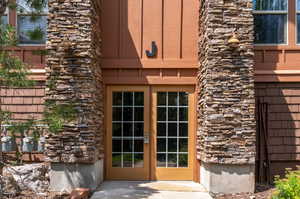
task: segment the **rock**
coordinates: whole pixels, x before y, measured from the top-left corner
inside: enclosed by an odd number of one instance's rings
[[[77,188],[73,190],[72,191],[70,195],[70,198],[73,199],[87,199],[89,198],[90,190],[91,189],[83,188]]]
[[[10,178],[11,179],[11,183],[12,185],[14,181],[21,191],[28,190],[32,191],[36,193],[40,193],[47,192],[49,187],[49,178],[48,174],[50,169],[48,165],[44,163],[39,163],[41,164],[28,164],[21,166],[4,167],[3,172],[4,177],[6,178]]]
[[[10,173],[5,176],[2,176],[0,182],[1,180],[1,192],[0,196],[2,196],[15,197],[21,193],[21,190],[18,184],[14,178],[12,174],[11,175]]]
[[[104,93],[103,80],[101,68],[101,30],[100,24],[102,5],[101,1],[87,0],[59,0],[63,3],[59,3],[55,0],[49,1],[49,15],[47,41],[46,47],[48,54],[46,62],[46,68],[47,84],[45,102],[54,102],[58,104],[63,103],[68,104],[73,103],[78,111],[77,117],[72,122],[72,126],[68,122],[64,123],[63,135],[56,136],[46,135],[46,141],[45,154],[49,162],[82,163],[93,163],[103,156],[104,148],[100,146],[103,142],[104,130],[103,117],[104,119]],[[80,146],[86,146],[84,149]],[[82,128],[85,128],[84,133]]]
[[[201,157],[201,161],[209,163],[230,164],[255,164],[255,143],[256,133],[254,83],[254,69],[253,32],[254,32],[252,11],[248,8],[252,4],[252,0],[202,0],[199,12],[199,38],[198,42],[199,52],[199,68],[197,76],[198,93],[198,118],[197,143],[198,157]],[[239,45],[233,48],[228,45],[228,40],[235,34],[239,41]]]

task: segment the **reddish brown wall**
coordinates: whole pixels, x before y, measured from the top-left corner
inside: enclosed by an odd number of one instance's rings
[[[2,110],[8,110],[13,113],[12,116],[16,121],[22,121],[33,118],[36,119],[41,119],[42,117],[44,106],[44,102],[45,88],[43,80],[42,82],[38,82],[34,88],[18,89],[2,89],[0,90],[2,98],[2,107],[1,105]],[[35,162],[39,162],[44,161],[44,155],[37,152],[31,153],[24,153],[22,157],[23,161]],[[15,161],[15,152],[5,153],[4,159],[8,160]]]
[[[295,168],[296,165],[300,165],[300,83],[256,83],[256,98],[263,102],[268,103],[268,128],[270,136],[270,153],[269,153],[271,161],[271,172],[272,176],[284,173],[284,168],[290,167]]]
[[[18,47],[9,48],[8,50],[12,51],[12,54],[15,55],[20,58],[20,60],[29,65],[31,67],[29,68],[38,69],[43,69],[45,66],[45,56],[44,56],[42,51],[40,51],[45,49],[45,47],[41,46],[33,47],[35,46],[16,46]]]
[[[158,55],[155,61],[160,62],[163,60],[170,61],[194,61],[193,64],[197,63],[197,28],[198,2],[193,0],[158,0],[154,2],[150,0],[103,0],[102,22],[103,40],[103,54],[105,58],[103,61],[103,67],[111,67],[131,63],[130,65],[138,64],[142,61],[150,61],[145,54],[145,50],[150,49],[152,40],[156,42],[158,49]]]
[[[300,70],[299,59],[300,47],[297,43],[297,36],[296,32],[297,26],[297,14],[295,13],[296,9],[296,0],[288,0],[288,39],[287,44],[281,45],[259,45],[255,46],[255,71],[256,75],[255,78],[256,82],[299,82],[300,76]]]
[[[189,84],[196,85],[196,74],[198,62],[197,53],[198,8],[199,2],[194,0],[159,0],[155,1],[147,0],[104,0],[102,12],[102,48],[103,56],[102,63],[104,83],[109,84]],[[145,51],[151,49],[151,44],[152,40],[156,42],[158,49],[157,57],[153,58],[147,58]]]
[[[13,114],[13,118],[16,120],[23,120],[31,118],[40,119],[42,118],[43,108],[44,99],[43,98],[45,94],[44,84],[45,83],[41,82],[37,84],[35,88],[15,89],[3,89],[1,90],[2,102],[3,102],[2,109],[11,111]]]

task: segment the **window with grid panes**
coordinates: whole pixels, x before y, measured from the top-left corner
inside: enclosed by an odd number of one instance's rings
[[[27,0],[17,0],[18,9],[17,10],[17,30],[19,42],[19,44],[26,45],[28,45],[45,44],[46,40],[47,19],[47,11],[48,13],[47,1],[45,1],[45,7],[42,11],[41,13],[35,13],[34,17],[32,14],[33,10],[26,4]],[[29,37],[29,32],[35,30],[38,29],[43,33],[42,39],[40,40],[32,40],[30,36]]]
[[[253,0],[254,27],[255,35],[255,44],[287,44],[287,35],[288,13],[288,0]]]

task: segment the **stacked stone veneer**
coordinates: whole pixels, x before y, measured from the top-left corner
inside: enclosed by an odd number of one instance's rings
[[[199,33],[199,52],[200,66],[198,74],[198,86],[199,90],[198,111],[198,156],[204,163],[229,164],[254,164],[255,160],[255,134],[256,130],[255,115],[254,80],[253,58],[254,54],[253,49],[253,26],[252,5],[252,0],[203,0],[200,8]],[[232,34],[235,30],[240,43],[237,48],[230,47],[228,41]]]
[[[46,154],[50,162],[78,163],[93,163],[101,158],[103,154],[103,146],[102,142],[103,130],[103,98],[102,77],[99,59],[101,55],[100,47],[101,43],[100,32],[100,0],[49,0],[48,35],[47,47],[49,54],[47,58],[47,79],[46,100],[66,104],[73,103],[78,111],[78,118],[72,122],[65,125],[63,132],[57,135],[47,135]]]

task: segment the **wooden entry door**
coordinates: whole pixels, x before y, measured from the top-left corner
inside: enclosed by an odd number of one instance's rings
[[[167,87],[133,86],[114,86],[107,89],[107,106],[106,116],[107,122],[106,153],[106,178],[110,180],[193,180],[193,173],[195,153],[195,126],[194,87]]]
[[[106,147],[107,151],[106,156],[106,168],[107,166],[106,178],[113,180],[150,180],[150,145],[150,137],[149,139],[150,125],[149,120],[150,96],[149,87],[137,86],[115,86],[113,87],[108,87],[107,100],[107,132]]]
[[[154,87],[152,90],[152,147],[151,155],[152,159],[151,174],[151,179],[156,180],[196,180],[197,176],[192,176],[198,172],[193,172],[195,160],[195,114],[194,87],[184,87],[180,86],[178,87]]]

